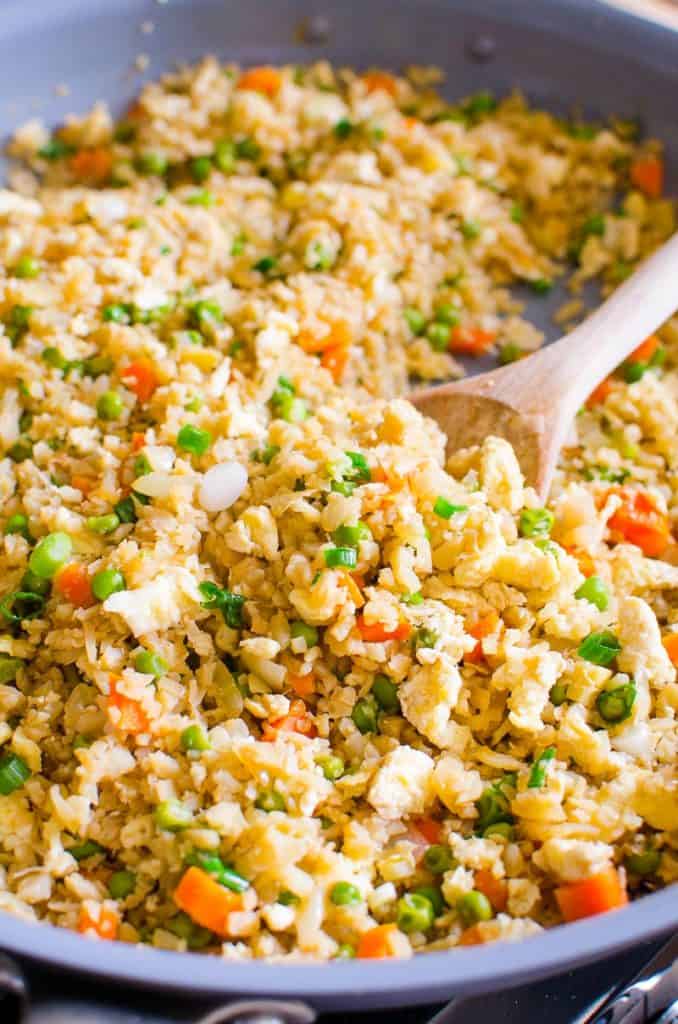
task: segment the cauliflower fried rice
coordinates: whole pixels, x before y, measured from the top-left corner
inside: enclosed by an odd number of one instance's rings
[[[315,959],[388,956],[528,936],[550,926],[615,907],[678,879],[677,727],[678,590],[678,320],[670,321],[594,393],[576,422],[577,441],[564,451],[547,509],[524,483],[511,446],[496,437],[445,461],[443,436],[405,400],[409,381],[460,375],[459,356],[519,358],[543,342],[510,286],[544,292],[567,270],[572,295],[558,315],[565,324],[582,314],[581,287],[594,276],[609,291],[673,230],[673,204],[662,197],[660,144],[636,140],[633,124],[563,122],[513,96],[498,103],[484,93],[450,107],[433,91],[434,73],[418,69],[405,78],[316,67],[242,70],[209,59],[146,87],[124,120],[115,123],[102,105],[50,135],[37,123],[26,124],[12,141],[13,189],[0,192],[0,374],[0,910],[107,939],[242,958]]]

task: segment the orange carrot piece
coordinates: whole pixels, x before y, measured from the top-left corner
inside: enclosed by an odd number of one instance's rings
[[[483,930],[478,923],[464,930],[459,939],[458,945],[465,946],[470,946],[484,944],[486,940]]]
[[[145,444],[145,434],[141,432],[132,432],[131,444],[132,450],[135,452],[139,451]]]
[[[232,892],[221,885],[206,872],[192,865],[185,871],[173,896],[175,904],[192,918],[194,922],[222,937],[229,937],[229,917],[231,913],[241,910],[243,905],[242,896]]]
[[[368,93],[372,93],[380,90],[385,92],[391,96],[395,96],[397,91],[397,83],[393,76],[385,72],[376,70],[368,72],[363,75],[362,79]]]
[[[631,183],[649,198],[658,198],[662,195],[664,179],[664,163],[662,159],[654,154],[636,159],[631,165],[630,172]]]
[[[428,815],[424,815],[413,819],[411,823],[413,827],[426,841],[430,845],[440,844],[442,835],[442,826],[440,822]]]
[[[460,325],[453,328],[450,333],[449,350],[456,354],[465,354],[475,356],[479,356],[486,353],[494,343],[496,336],[495,332],[487,331],[473,327]]]
[[[149,400],[159,385],[159,380],[153,364],[147,359],[139,359],[131,364],[122,371],[121,377],[126,387],[136,395],[140,402],[145,402]]]
[[[465,628],[468,633],[477,640],[475,647],[465,655],[464,660],[471,663],[477,663],[484,660],[484,654],[482,646],[482,640],[496,630],[499,621],[499,617],[497,613],[493,611],[487,615],[478,619],[472,624],[466,624]]]
[[[345,346],[337,346],[325,350],[322,355],[321,360],[321,365],[331,373],[335,383],[339,383],[343,376],[349,357],[349,349]]]
[[[671,532],[668,516],[658,509],[650,495],[642,491],[632,491],[626,488],[611,488],[606,493],[605,497],[611,493],[618,494],[624,501],[608,521],[608,526],[613,533],[620,535],[622,539],[640,548],[647,557],[657,557],[662,554],[671,541]]]
[[[663,638],[663,645],[673,665],[678,667],[678,633],[675,632],[666,634]]]
[[[586,408],[592,408],[604,402],[614,389],[614,381],[612,377],[607,377],[593,390],[586,400]]]
[[[79,932],[83,934],[90,933],[96,934],[99,938],[107,940],[115,940],[118,934],[119,920],[116,914],[111,910],[102,906],[99,910],[99,916],[97,921],[83,908],[81,909],[77,927]]]
[[[79,490],[86,495],[93,489],[95,482],[89,477],[79,474],[73,474],[71,481],[71,486]]]
[[[102,183],[110,176],[112,165],[112,156],[110,150],[103,147],[81,149],[71,157],[69,166],[73,174],[80,180]]]
[[[625,888],[621,885],[617,870],[611,865],[609,868],[582,881],[566,884],[555,889],[555,897],[563,918],[569,922],[621,907],[627,904],[628,898]]]
[[[358,615],[356,620],[359,631],[363,640],[367,642],[385,642],[391,640],[404,640],[408,639],[412,631],[411,626],[406,621],[402,621],[395,630],[387,630],[382,623],[367,623],[362,615]]]
[[[94,602],[94,598],[87,569],[84,565],[77,563],[70,563],[59,571],[55,579],[55,588],[64,598],[76,607],[90,607]]]
[[[296,339],[300,347],[309,354],[324,352],[329,349],[347,347],[351,344],[351,332],[345,320],[331,320],[321,316],[322,321],[329,327],[328,331],[319,336],[309,329],[305,328],[300,331]]]
[[[136,734],[148,731],[150,722],[147,715],[142,706],[135,700],[118,691],[117,686],[118,680],[111,675],[109,685],[109,694],[107,704],[108,710],[115,709],[120,713],[112,716],[112,721],[115,727],[123,732]]]
[[[481,869],[475,872],[474,879],[474,885],[476,889],[485,895],[496,912],[501,912],[506,909],[508,894],[508,889],[506,881],[495,876],[489,870]]]
[[[315,691],[315,675],[311,672],[304,675],[299,675],[288,673],[287,677],[291,688],[301,698],[306,698],[312,696]]]
[[[342,581],[346,586],[352,601],[357,608],[361,608],[366,603],[362,593],[361,589],[356,577],[350,573],[346,573]],[[364,588],[364,581],[361,582]]]
[[[641,362],[645,363],[649,362],[661,344],[659,337],[653,333],[645,339],[628,357],[628,362]]]
[[[361,935],[356,954],[358,958],[376,959],[392,957],[395,953],[393,941],[398,930],[396,924],[390,923],[374,927]]]
[[[237,89],[256,91],[271,97],[275,96],[279,90],[281,83],[281,77],[279,72],[274,67],[262,66],[248,69],[242,73],[237,83]]]
[[[307,706],[302,699],[291,701],[288,713],[277,719],[263,724],[262,733],[262,741],[273,742],[281,732],[293,732],[311,738],[317,737],[317,729],[310,717]]]

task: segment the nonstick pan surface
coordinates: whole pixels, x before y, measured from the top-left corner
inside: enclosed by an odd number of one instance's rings
[[[85,110],[98,98],[106,99],[116,112],[124,108],[146,79],[157,76],[179,61],[189,62],[209,53],[244,63],[304,63],[321,58],[356,67],[381,65],[398,70],[411,63],[440,65],[447,73],[446,93],[453,98],[485,87],[502,93],[519,86],[535,103],[563,113],[576,108],[589,114],[639,116],[646,131],[666,141],[670,187],[678,169],[678,34],[592,0],[355,0],[6,0],[0,4],[0,134],[5,135],[31,116],[57,124],[68,112]],[[421,956],[406,962],[361,962],[298,966],[227,962],[213,957],[162,952],[115,943],[95,943],[51,926],[27,924],[0,913],[0,948],[72,971],[84,972],[169,993],[299,997],[322,1009],[360,1009],[433,1002],[461,993],[486,991],[562,972],[678,926],[678,886],[640,899],[626,909],[553,930],[519,944],[500,944]],[[553,337],[549,311],[562,300],[529,309],[529,315]]]

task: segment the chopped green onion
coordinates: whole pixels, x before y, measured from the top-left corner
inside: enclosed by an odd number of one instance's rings
[[[529,281],[530,288],[537,294],[542,295],[548,294],[553,289],[553,281],[549,278],[540,278]]]
[[[580,599],[584,599],[597,607],[600,611],[604,611],[608,608],[609,602],[609,591],[603,580],[599,577],[594,575],[587,578],[584,582],[575,592],[575,598]]]
[[[255,140],[246,137],[235,142],[236,154],[238,159],[257,160],[261,155],[261,147]]]
[[[362,902],[362,896],[359,889],[351,883],[343,881],[338,881],[331,889],[329,895],[330,901],[336,906],[346,906],[355,905]]]
[[[493,916],[492,908],[489,900],[484,894],[476,890],[471,890],[460,897],[457,902],[456,907],[457,913],[462,923],[466,928],[482,921],[490,920]]]
[[[219,325],[223,322],[223,312],[218,304],[210,300],[199,300],[192,305],[189,310],[189,325],[199,331],[206,331],[211,332]]]
[[[108,890],[111,897],[116,900],[123,900],[133,892],[136,886],[136,874],[127,870],[120,870],[113,873],[110,878],[108,884]]]
[[[253,264],[252,269],[266,275],[271,273],[276,268],[278,261],[276,257],[269,255],[263,257]]]
[[[19,464],[31,458],[33,451],[33,445],[31,440],[25,436],[17,440],[7,451],[8,456],[16,463]]]
[[[343,524],[333,531],[332,536],[333,541],[339,546],[358,547],[361,542],[371,539],[371,531],[363,522],[359,522],[355,525],[351,525]]]
[[[157,805],[154,812],[154,819],[157,826],[161,829],[167,831],[176,832],[190,827],[194,820],[192,811],[183,803],[176,799],[168,799]]]
[[[236,148],[234,143],[230,140],[222,140],[216,143],[213,159],[216,166],[223,174],[231,174],[235,170],[236,154]]]
[[[77,861],[86,860],[94,856],[107,853],[105,849],[100,843],[93,840],[87,840],[83,842],[67,848],[67,852]]]
[[[357,556],[355,548],[351,547],[337,547],[333,548],[325,549],[324,554],[325,565],[329,568],[343,567],[346,568],[355,568],[357,564]]]
[[[276,811],[285,811],[286,807],[284,799],[282,795],[274,789],[268,789],[260,792],[255,802],[255,807],[268,813]]]
[[[213,195],[210,191],[203,189],[192,194],[186,199],[187,205],[209,207],[214,205],[215,200]]]
[[[512,825],[507,822],[498,822],[487,827],[482,834],[484,838],[490,838],[494,836],[498,836],[509,842],[513,840],[515,831]]]
[[[115,530],[120,524],[120,519],[116,513],[110,513],[105,515],[88,517],[86,521],[87,527],[93,532],[105,535]]]
[[[12,592],[4,596],[0,601],[0,615],[10,622],[17,624],[25,620],[32,619],[38,617],[44,608],[45,602],[44,596],[31,591],[22,590]]]
[[[412,606],[416,606],[423,603],[423,596],[421,591],[414,592],[403,594],[400,599],[402,603]]]
[[[433,510],[435,514],[441,518],[448,520],[454,515],[468,510],[468,506],[464,505],[456,505],[451,503],[443,497],[439,496],[434,503]]]
[[[24,760],[16,754],[9,754],[0,759],[0,795],[7,796],[21,788],[31,775],[30,769]]]
[[[438,633],[430,628],[420,627],[417,631],[414,638],[414,645],[416,649],[423,648],[434,648],[439,638]]]
[[[602,719],[607,723],[616,724],[626,720],[630,717],[637,695],[636,687],[633,681],[629,682],[608,690],[601,691],[596,700],[596,707]]]
[[[378,674],[375,678],[371,688],[371,692],[380,708],[388,713],[396,713],[400,711],[400,701],[398,695],[398,688],[386,675]]]
[[[297,905],[300,901],[299,896],[290,890],[282,890],[275,901],[284,906],[292,906]]]
[[[377,731],[377,707],[376,700],[371,696],[360,698],[355,704],[352,711],[351,717],[358,730],[363,734]]]
[[[146,176],[163,176],[167,171],[170,163],[165,155],[156,152],[148,151],[137,155],[135,162],[136,169],[139,173]]]
[[[237,629],[243,625],[243,611],[245,600],[243,596],[234,593],[210,581],[205,581],[199,584],[199,590],[203,597],[202,606],[211,610],[220,609],[226,623],[230,628]]]
[[[433,844],[426,849],[423,859],[425,867],[433,874],[439,875],[443,874],[454,867],[456,862],[449,848],[441,844]]]
[[[210,448],[212,441],[212,437],[209,431],[195,426],[191,424],[184,424],[180,429],[177,435],[176,444],[182,450],[198,456],[205,454]]]
[[[41,539],[36,545],[29,559],[28,566],[31,572],[41,579],[52,579],[57,572],[71,557],[72,549],[72,543],[70,537],[62,532],[54,532]]]
[[[341,119],[335,123],[333,130],[336,137],[343,140],[350,136],[354,129],[352,122],[346,118]]]
[[[105,322],[111,322],[126,325],[132,322],[133,315],[131,305],[118,303],[116,304],[110,304],[104,307],[102,311],[102,317]]]
[[[567,701],[567,686],[562,683],[556,683],[551,688],[549,696],[551,703],[555,706],[560,706]]]
[[[340,778],[344,774],[345,768],[345,764],[342,758],[336,755],[328,754],[316,758],[316,763],[322,770],[324,777],[330,781],[334,781]]]
[[[93,576],[91,584],[93,594],[99,601],[103,602],[114,593],[126,590],[126,582],[123,574],[119,571],[112,568],[101,570]]]
[[[225,864],[218,855],[207,851],[199,850],[194,850],[185,857],[185,864],[199,867],[212,876],[222,885],[234,892],[241,893],[250,887],[250,883],[230,866]]]
[[[510,808],[510,799],[504,791],[504,786],[515,785],[514,776],[509,775],[487,787],[482,793],[475,805],[478,812],[477,827],[483,833],[488,826],[501,822],[513,824],[513,818]]]
[[[435,916],[434,908],[430,900],[425,896],[415,893],[407,893],[397,901],[396,920],[399,929],[407,934],[415,932],[425,932],[432,926]]]
[[[613,633],[608,631],[590,633],[580,644],[577,652],[578,656],[591,663],[605,667],[611,664],[621,650],[621,646]]]
[[[84,375],[94,378],[104,374],[110,373],[114,366],[114,363],[111,357],[102,355],[97,355],[85,359],[83,363],[83,371]]]
[[[0,654],[0,684],[5,684],[14,680],[19,670],[25,666],[25,662],[21,658],[12,657],[6,654]]]
[[[535,760],[532,766],[527,784],[529,788],[540,788],[544,783],[546,779],[546,774],[549,763],[554,759],[556,754],[555,747],[552,746],[545,749],[541,755]]]
[[[130,495],[115,504],[114,511],[120,521],[127,524],[137,522],[137,516],[134,504],[134,500]]]
[[[424,332],[426,325],[426,319],[421,311],[414,307],[406,307],[403,312],[404,317],[412,334],[418,336]]]
[[[58,136],[52,136],[45,145],[38,150],[38,156],[51,162],[64,158],[73,154],[75,150],[73,146]]]

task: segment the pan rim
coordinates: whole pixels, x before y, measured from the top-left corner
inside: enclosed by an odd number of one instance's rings
[[[173,952],[117,942],[97,942],[51,924],[23,921],[0,911],[0,943],[6,952],[48,965],[67,968],[81,975],[97,975],[138,987],[186,995],[219,996],[251,995],[305,998],[316,1007],[340,998],[346,1007],[362,1005],[368,992],[372,1006],[396,1004],[404,993],[423,1004],[470,991],[487,991],[526,983],[538,977],[547,977],[622,950],[639,941],[678,929],[678,883],[641,899],[623,909],[570,924],[562,925],[515,943],[498,942],[485,946],[426,953],[409,960],[292,964],[261,961],[229,961],[216,956]]]

